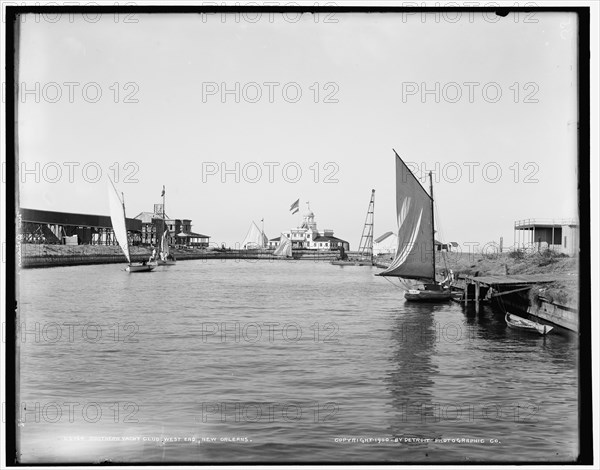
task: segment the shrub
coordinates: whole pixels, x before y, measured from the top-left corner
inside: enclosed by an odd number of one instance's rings
[[[509,258],[514,259],[523,259],[525,256],[525,251],[521,249],[517,249],[513,251],[508,253]]]

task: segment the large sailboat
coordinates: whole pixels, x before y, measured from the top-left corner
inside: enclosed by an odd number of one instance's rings
[[[142,272],[151,272],[157,265],[151,262],[133,263],[131,261],[129,246],[129,242],[127,234],[124,195],[120,197],[113,183],[109,178],[110,184],[108,188],[108,195],[110,214],[114,235],[129,264],[126,270],[131,273]]]
[[[165,188],[163,185],[162,193],[161,195],[163,199],[162,210],[162,228],[163,232],[160,240],[159,247],[159,257],[157,261],[158,265],[175,265],[176,261],[173,255],[170,254],[169,242],[168,239],[169,231],[166,226],[165,215]]]
[[[424,285],[422,289],[410,289],[405,294],[405,298],[410,301],[434,302],[451,300],[452,296],[449,286],[436,282],[434,226],[434,206],[432,177],[430,172],[430,193],[428,194],[416,177],[394,150],[396,158],[396,195],[398,228],[398,245],[395,257],[389,267],[377,275],[383,276],[417,280],[422,281]]]

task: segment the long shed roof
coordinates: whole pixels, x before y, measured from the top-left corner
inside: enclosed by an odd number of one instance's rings
[[[105,228],[112,228],[112,223],[110,217],[105,215],[100,215],[51,211],[24,208],[20,208],[18,213],[23,222],[46,224],[55,224],[60,225]],[[126,224],[127,230],[134,231],[141,231],[142,227],[141,220],[130,218],[126,218]]]

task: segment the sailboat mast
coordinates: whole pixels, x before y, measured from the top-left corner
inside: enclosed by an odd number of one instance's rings
[[[432,230],[432,243],[433,253],[432,257],[433,263],[433,282],[436,283],[436,257],[435,234],[434,208],[433,184],[432,179],[432,173],[430,170],[429,174],[430,184],[431,208]]]
[[[163,184],[162,197],[162,229],[163,229],[161,237],[160,246],[160,251],[164,252],[165,250],[165,246],[164,248],[163,243],[164,235],[166,230],[165,215],[165,187]]]
[[[128,235],[126,223],[126,213],[124,199],[124,194],[122,191],[122,199],[123,215],[125,227],[125,235],[127,247],[127,253],[130,253],[129,237]]]
[[[372,189],[372,212],[373,210],[372,216],[370,244],[371,246],[371,262],[373,262],[374,256],[374,244],[373,240],[374,234],[374,214],[375,194],[375,189]]]

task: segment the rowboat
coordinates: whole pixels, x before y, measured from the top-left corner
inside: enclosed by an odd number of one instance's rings
[[[150,262],[150,263],[143,264],[145,263],[131,263],[131,264],[127,266],[126,271],[131,272],[129,273],[144,272],[150,272],[158,265],[155,263]]]
[[[552,326],[544,325],[518,316],[510,313],[506,313],[505,320],[509,328],[522,330],[544,335],[551,331],[553,328]]]
[[[409,289],[405,294],[405,299],[408,301],[433,302],[440,302],[449,300],[453,298],[453,294],[449,288],[444,288],[437,284],[425,284],[423,289]]]

